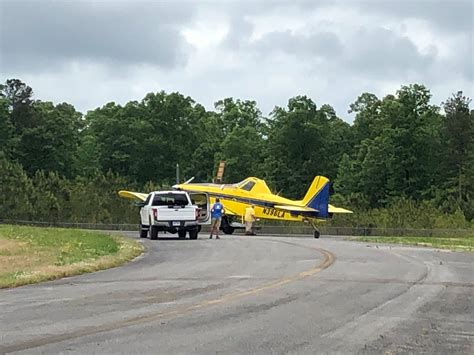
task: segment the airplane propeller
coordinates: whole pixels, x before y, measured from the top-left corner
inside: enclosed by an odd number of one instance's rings
[[[183,184],[187,184],[194,180],[195,177],[194,176],[192,177],[183,183]]]

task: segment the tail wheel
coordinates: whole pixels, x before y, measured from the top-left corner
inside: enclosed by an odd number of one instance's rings
[[[319,239],[320,235],[320,231],[319,230],[315,230],[314,233],[314,237],[315,239]]]
[[[183,230],[178,230],[178,235],[179,239],[185,239],[186,237],[186,230],[182,229]]]

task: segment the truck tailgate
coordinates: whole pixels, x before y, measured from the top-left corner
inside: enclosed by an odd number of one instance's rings
[[[157,221],[193,221],[196,219],[196,215],[195,208],[190,206],[183,208],[179,207],[175,208],[171,208],[163,206],[157,207],[153,207],[157,209]]]

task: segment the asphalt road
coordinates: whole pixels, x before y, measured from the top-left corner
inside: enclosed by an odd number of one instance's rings
[[[243,353],[451,353],[474,353],[474,254],[405,247],[371,245],[326,237],[319,239],[301,238],[225,236],[220,240],[210,240],[201,235],[199,240],[143,240],[148,250],[144,255],[126,266],[86,275],[35,285],[0,291],[0,353],[145,353]]]

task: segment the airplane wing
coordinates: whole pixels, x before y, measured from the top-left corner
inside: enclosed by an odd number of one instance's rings
[[[137,199],[143,201],[145,201],[148,195],[148,194],[141,193],[122,190],[118,192],[118,193],[120,197],[131,199]]]
[[[329,213],[354,213],[351,211],[343,208],[337,207],[334,206],[329,204]]]

